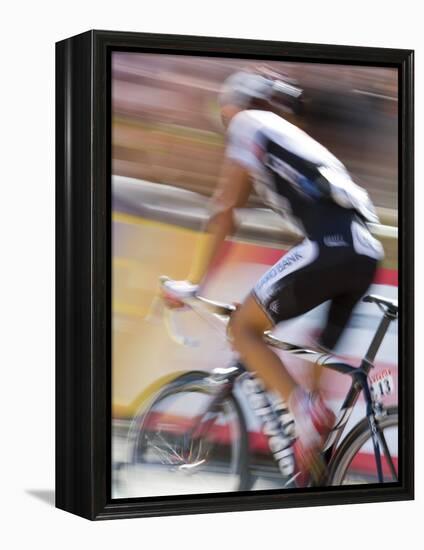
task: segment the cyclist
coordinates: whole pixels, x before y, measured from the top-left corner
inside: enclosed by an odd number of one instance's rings
[[[282,321],[299,316],[326,301],[330,301],[326,322],[317,344],[327,351],[335,347],[356,304],[372,282],[378,261],[383,257],[382,245],[369,233],[367,222],[377,222],[378,218],[367,193],[354,183],[343,164],[325,148],[292,122],[302,111],[303,94],[296,82],[272,73],[240,71],[232,75],[225,81],[219,97],[221,116],[227,135],[225,159],[219,184],[211,202],[210,218],[198,243],[192,268],[186,281],[169,281],[168,286],[174,295],[185,297],[196,294],[222,242],[234,229],[234,209],[245,204],[253,186],[268,206],[283,215],[288,214],[304,233],[304,240],[295,246],[264,274],[231,319],[230,331],[234,347],[248,369],[256,372],[269,390],[277,391],[287,403],[295,418],[297,439],[295,445],[295,453],[299,468],[304,474],[317,472],[321,465],[320,453],[324,440],[334,423],[334,414],[327,406],[318,390],[309,393],[297,384],[279,358],[263,341],[263,333]]]

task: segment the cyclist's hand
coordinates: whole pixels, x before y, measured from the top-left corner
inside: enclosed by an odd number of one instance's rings
[[[199,285],[193,284],[188,281],[177,281],[169,279],[169,280],[162,284],[162,296],[166,306],[172,309],[176,309],[185,307],[187,299],[195,297],[199,289]]]

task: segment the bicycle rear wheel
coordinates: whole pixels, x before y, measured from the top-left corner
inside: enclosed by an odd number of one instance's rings
[[[125,497],[174,495],[224,492],[248,489],[249,484],[248,461],[248,437],[243,414],[237,401],[231,393],[217,400],[216,395],[205,381],[206,373],[199,372],[186,375],[167,385],[157,396],[148,407],[135,416],[128,437],[129,460],[126,469]],[[207,410],[214,403],[213,410]]]
[[[379,483],[376,463],[368,420],[364,419],[349,433],[340,446],[331,465],[329,479],[329,485],[353,485]],[[390,407],[384,411],[384,415],[379,417],[376,421],[378,426],[383,478],[383,483],[396,482],[398,478],[398,412],[397,407]]]

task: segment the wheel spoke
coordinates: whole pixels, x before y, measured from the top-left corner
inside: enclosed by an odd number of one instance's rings
[[[247,433],[243,432],[240,423],[244,426],[244,420],[234,398],[228,396],[220,403],[214,394],[214,411],[208,412],[211,396],[200,389],[194,389],[192,385],[189,389],[165,393],[151,405],[147,413],[140,413],[139,421],[134,420],[129,440],[131,461],[126,468],[126,484],[127,496],[147,496],[227,491],[237,490],[240,484],[240,459],[247,457],[247,451],[240,450],[241,434],[245,433],[243,441],[247,446]]]

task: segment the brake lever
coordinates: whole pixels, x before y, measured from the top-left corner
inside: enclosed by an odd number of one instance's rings
[[[164,308],[164,312],[163,316],[168,333],[171,338],[180,345],[193,348],[199,347],[200,341],[181,334],[177,327],[174,314],[179,311],[184,311],[188,309],[193,311],[199,315],[202,319],[216,330],[217,328],[216,324],[212,323],[212,319],[201,311],[202,309],[200,302],[209,303],[208,299],[197,296],[192,298],[189,297],[181,301],[186,306],[173,308],[174,307],[167,307],[166,300],[164,297],[160,298]],[[161,291],[166,293],[167,288],[163,285],[171,279],[164,275],[159,277]],[[219,318],[220,314],[215,314],[215,317]],[[222,319],[219,324],[221,325]]]
[[[163,299],[159,296],[155,296],[151,304],[150,310],[145,318],[146,322],[157,324],[164,322],[167,332],[171,339],[175,341],[178,344],[187,347],[195,348],[199,346],[199,341],[181,334],[177,327],[177,323],[175,319],[175,312],[180,310],[173,310],[167,307]]]
[[[187,347],[194,348],[199,347],[200,343],[198,340],[188,337],[184,335],[178,330],[177,325],[175,319],[175,313],[168,308],[164,307],[164,320],[167,331],[172,340],[173,340],[178,344]]]

